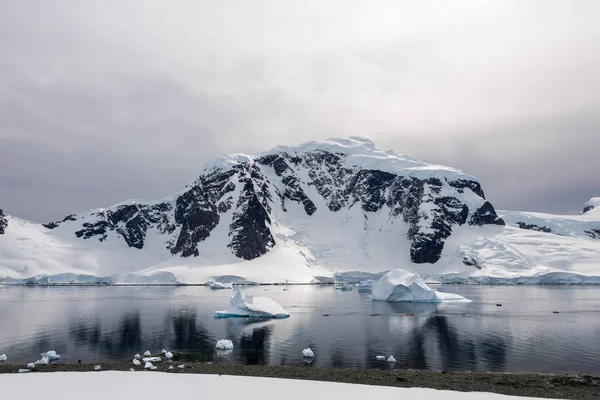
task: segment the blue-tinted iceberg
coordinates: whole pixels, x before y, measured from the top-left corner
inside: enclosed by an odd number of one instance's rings
[[[373,284],[372,293],[372,300],[395,302],[428,302],[469,301],[463,297],[455,294],[440,292],[430,288],[420,276],[419,274],[400,269],[389,272]]]
[[[365,281],[361,281],[358,286],[358,291],[361,292],[365,292],[369,293],[372,291],[372,287],[375,282],[376,281],[371,280],[367,280]]]
[[[233,317],[254,318],[285,318],[289,317],[289,313],[279,304],[269,297],[255,297],[249,294],[242,295],[239,289],[236,289],[234,296],[230,300],[231,306],[228,310],[215,312],[215,318],[229,318]]]

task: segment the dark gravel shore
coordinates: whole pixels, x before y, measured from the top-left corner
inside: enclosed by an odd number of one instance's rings
[[[570,399],[600,399],[600,377],[571,375],[514,374],[494,373],[450,373],[416,370],[361,370],[307,367],[277,366],[255,366],[176,361],[155,363],[158,368],[155,372],[212,374],[298,379],[400,387],[420,387],[444,390],[489,392],[519,396]],[[38,367],[31,372],[86,371],[93,371],[94,364],[52,364]],[[129,371],[132,367],[143,372],[143,367],[134,367],[131,361],[102,363],[102,371],[113,370]],[[22,366],[7,364],[0,364],[0,373],[16,373]],[[176,366],[185,363],[185,369],[168,370],[169,365]],[[143,373],[153,373],[148,370]]]

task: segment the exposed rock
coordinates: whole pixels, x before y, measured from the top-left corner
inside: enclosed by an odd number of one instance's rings
[[[522,222],[517,222],[517,226],[518,225],[520,229],[532,230],[535,231],[548,233],[552,233],[552,232],[551,228],[546,227],[533,224],[529,224]]]
[[[473,258],[469,256],[464,256],[463,259],[463,263],[468,266],[473,266],[481,271],[482,267],[478,265],[477,261]]]
[[[8,226],[8,220],[5,215],[2,209],[0,209],[0,234],[4,234]]]
[[[585,231],[586,234],[593,239],[597,239],[600,240],[600,228],[596,229],[593,229]]]

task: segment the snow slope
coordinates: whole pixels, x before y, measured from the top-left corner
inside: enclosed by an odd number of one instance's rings
[[[417,388],[402,388],[296,380],[250,377],[150,372],[126,372],[105,371],[82,373],[65,372],[49,373],[11,374],[0,375],[0,386],[6,398],[38,398],[40,388],[53,388],[44,392],[44,398],[48,400],[78,400],[83,397],[89,400],[103,400],[108,396],[117,399],[133,399],[140,395],[154,398],[197,399],[200,392],[203,398],[214,398],[256,400],[278,399],[284,397],[289,400],[320,399],[328,400],[336,398],[350,400],[372,398],[409,398],[413,400],[455,400],[464,399],[497,400],[520,400],[525,398],[478,392],[456,392]]]
[[[575,217],[504,211],[498,216],[475,178],[453,168],[428,164],[407,156],[377,149],[371,141],[361,138],[341,138],[307,143],[299,146],[281,146],[257,155],[238,154],[221,157],[206,163],[201,173],[180,192],[155,201],[129,200],[111,207],[67,216],[63,220],[41,225],[1,214],[3,231],[0,235],[0,283],[202,283],[213,282],[310,283],[317,277],[336,277],[346,280],[366,275],[347,271],[378,273],[400,268],[418,273],[428,281],[486,283],[600,283],[600,206],[600,197],[586,203],[586,212]]]

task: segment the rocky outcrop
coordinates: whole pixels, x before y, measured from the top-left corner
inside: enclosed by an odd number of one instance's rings
[[[600,240],[600,228],[596,229],[594,229],[586,230],[585,232],[590,238]]]
[[[478,182],[463,175],[425,174],[406,174],[353,164],[347,153],[318,149],[298,152],[282,150],[255,157],[246,156],[209,167],[178,195],[155,203],[129,203],[85,214],[71,215],[62,220],[43,225],[48,229],[56,229],[66,224],[74,229],[74,235],[82,239],[104,241],[113,236],[135,249],[145,248],[149,231],[154,232],[162,238],[165,246],[174,256],[191,257],[202,255],[201,242],[206,241],[219,225],[226,227],[228,240],[227,246],[236,257],[250,261],[265,254],[278,243],[272,229],[279,216],[296,206],[309,218],[317,218],[316,213],[341,213],[359,210],[367,221],[371,214],[384,212],[391,224],[397,219],[409,225],[405,236],[411,241],[410,256],[413,263],[436,263],[441,256],[445,241],[457,225],[504,225],[504,221],[497,215],[491,203],[485,200],[484,192]]]
[[[5,233],[6,230],[8,226],[8,220],[4,213],[2,209],[0,209],[0,235]]]
[[[552,233],[552,229],[545,226],[541,226],[533,224],[529,224],[522,222],[517,222],[518,227],[521,229],[531,230],[535,231],[548,233]]]

